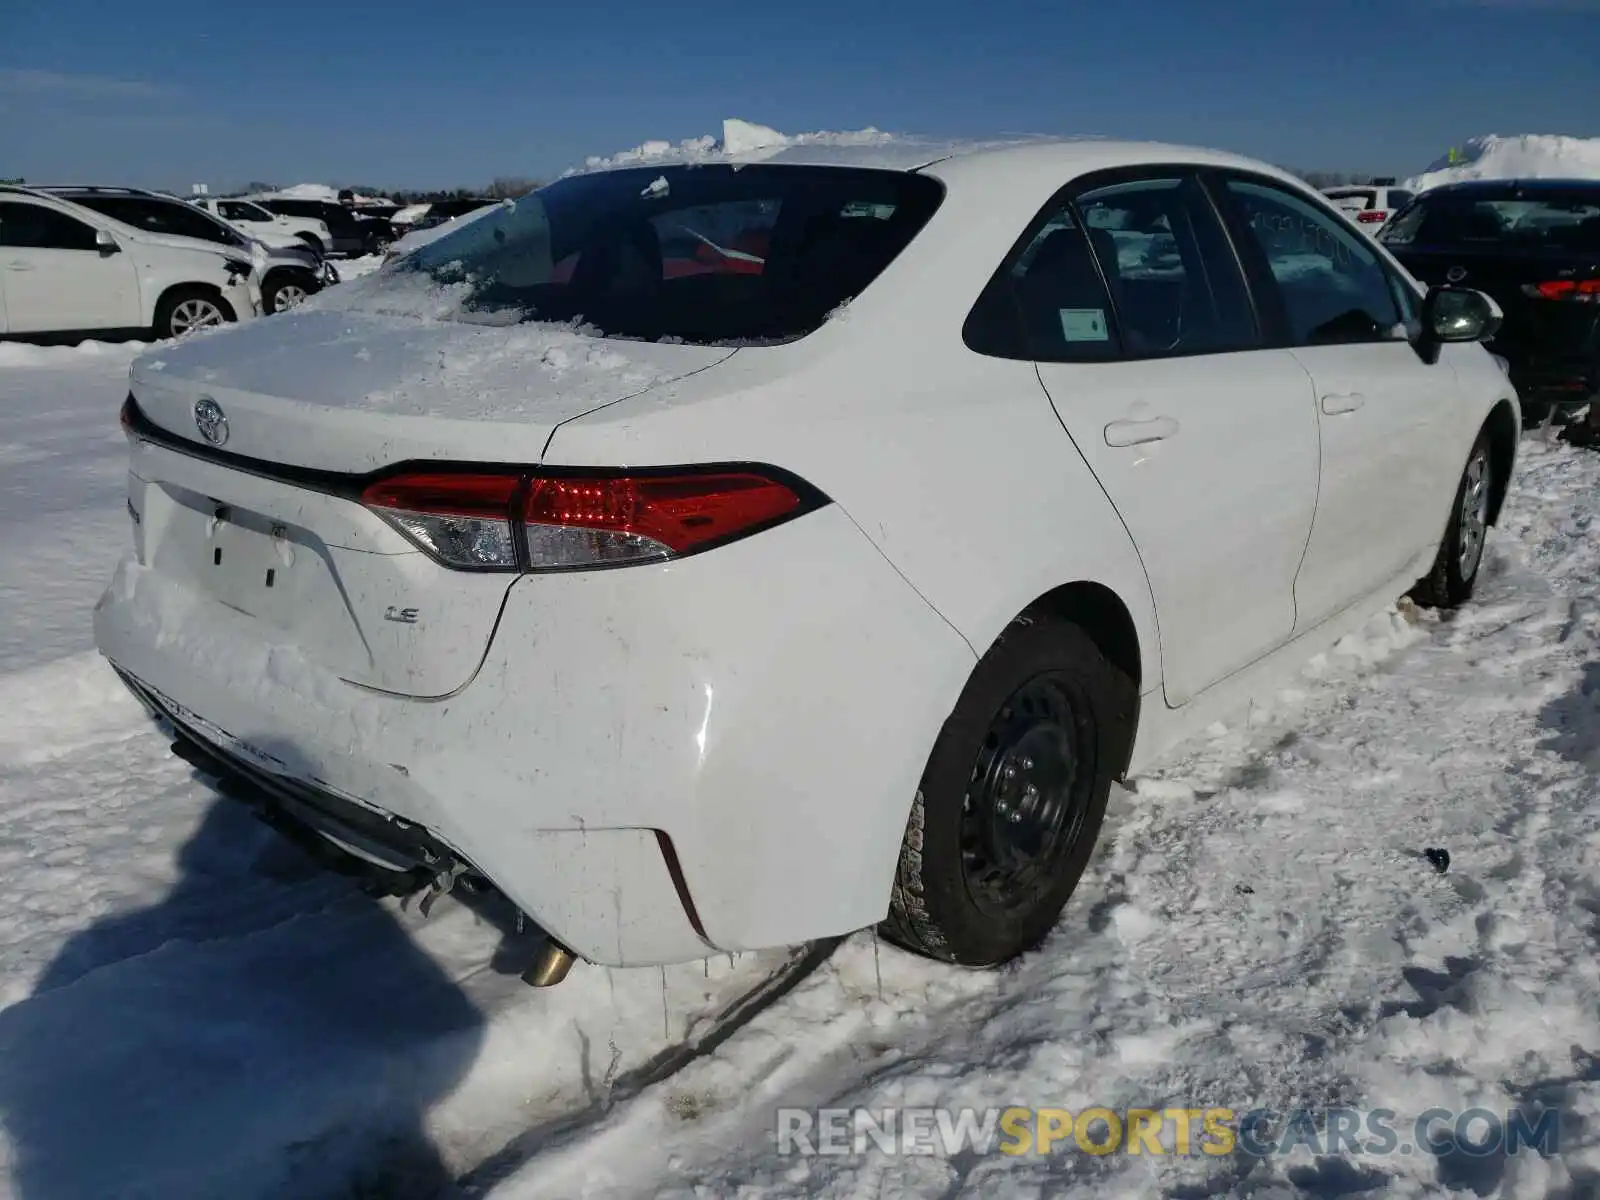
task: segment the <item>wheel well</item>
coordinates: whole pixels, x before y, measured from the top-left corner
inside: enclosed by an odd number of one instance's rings
[[[204,282],[188,282],[173,285],[165,289],[159,296],[154,311],[158,317],[162,309],[179,293],[195,292],[202,293],[220,302],[228,311],[232,311],[232,307],[223,295],[221,289],[215,285]]]
[[[1502,400],[1492,411],[1483,428],[1488,438],[1492,475],[1492,486],[1488,518],[1490,525],[1497,521],[1507,491],[1516,449],[1516,421],[1509,401]]]
[[[1139,719],[1139,698],[1142,693],[1142,663],[1137,628],[1126,606],[1114,591],[1100,584],[1084,580],[1054,588],[1031,603],[1021,616],[1044,616],[1074,623],[1091,638],[1108,661],[1126,675],[1133,685],[1133,706],[1128,716],[1125,758],[1115,766],[1114,778],[1123,779],[1132,756]]]
[[[1036,599],[1022,615],[1042,615],[1073,622],[1088,634],[1108,660],[1126,674],[1138,688],[1142,681],[1141,658],[1137,630],[1130,613],[1116,593],[1101,584],[1081,581],[1061,586]]]

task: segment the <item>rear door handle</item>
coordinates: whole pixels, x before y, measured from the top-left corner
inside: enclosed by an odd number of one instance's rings
[[[1364,406],[1366,397],[1359,393],[1333,393],[1323,395],[1321,399],[1321,410],[1325,415],[1340,415],[1354,412]]]
[[[31,271],[34,270],[33,264],[21,261],[14,261],[8,264],[8,269],[15,272]]]
[[[1103,430],[1105,443],[1112,447],[1126,447],[1164,440],[1175,436],[1179,431],[1179,422],[1166,416],[1145,420],[1121,420],[1108,423]]]

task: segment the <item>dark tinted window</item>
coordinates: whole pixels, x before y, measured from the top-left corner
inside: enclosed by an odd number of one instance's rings
[[[63,249],[92,251],[96,249],[96,231],[88,225],[67,215],[39,205],[13,201],[0,201],[0,246],[23,248]]]
[[[1109,288],[1126,357],[1141,357],[1213,353],[1250,348],[1258,342],[1255,320],[1245,283],[1221,228],[1200,186],[1194,180],[1156,179],[1119,184],[1082,194],[1075,204]]]
[[[1396,212],[1410,204],[1414,197],[1413,193],[1400,189],[1389,189],[1387,193],[1387,202],[1389,210]]]
[[[608,335],[711,344],[794,339],[815,330],[837,307],[866,289],[927,222],[944,193],[934,179],[904,172],[767,165],[701,165],[622,170],[569,177],[460,226],[350,292],[352,303],[383,303],[414,288],[419,274],[427,285],[449,288],[461,320],[581,321]]]
[[[998,321],[1003,308],[1002,297],[1014,306],[1027,354],[1041,361],[1102,361],[1121,357],[1122,347],[1109,297],[1088,239],[1069,205],[1052,214],[1008,270],[990,287]]]
[[[1366,237],[1304,199],[1275,186],[1234,179],[1226,182],[1226,189],[1256,249],[1279,288],[1294,345],[1318,345],[1387,340],[1400,318],[1390,279]]]
[[[194,207],[179,201],[166,201],[142,197],[85,194],[72,197],[75,202],[134,228],[160,234],[188,237],[229,245],[239,246],[244,244],[241,238]]]
[[[1600,187],[1590,188],[1447,191],[1423,195],[1381,235],[1385,244],[1443,246],[1477,242],[1574,252],[1600,252]]]
[[[270,220],[272,215],[253,204],[246,202],[224,200],[217,203],[217,210],[220,215],[229,221],[260,222]]]
[[[1341,188],[1331,190],[1325,193],[1334,206],[1345,211],[1362,211],[1376,207],[1377,196],[1375,191],[1366,189]]]
[[[356,218],[346,210],[335,204],[313,201],[272,199],[261,201],[263,206],[276,213],[322,220],[331,232],[344,236],[359,236]]]

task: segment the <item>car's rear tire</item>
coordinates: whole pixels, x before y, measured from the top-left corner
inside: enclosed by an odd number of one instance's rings
[[[157,305],[154,328],[159,338],[178,338],[199,329],[218,326],[237,320],[233,307],[214,290],[197,285],[176,288],[165,294]]]
[[[319,259],[326,257],[327,248],[319,237],[308,232],[300,232],[295,235],[301,240],[316,254]]]
[[[1471,598],[1480,569],[1487,536],[1490,505],[1495,484],[1494,465],[1487,434],[1480,433],[1470,452],[1455,494],[1448,525],[1431,571],[1412,588],[1411,597],[1421,606],[1447,609],[1459,606]]]
[[[1087,866],[1102,824],[1110,787],[1126,761],[1137,704],[1137,687],[1126,673],[1111,663],[1084,629],[1066,621],[1026,615],[1015,620],[979,663],[935,743],[913,803],[882,934],[897,944],[929,957],[970,966],[996,966],[1035,946],[1050,932]]]

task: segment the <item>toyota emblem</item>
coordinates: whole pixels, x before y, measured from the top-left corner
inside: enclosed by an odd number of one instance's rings
[[[203,396],[195,402],[194,409],[195,424],[202,437],[210,444],[220,446],[227,442],[229,434],[229,428],[226,416],[221,407],[210,396]]]
[[[1447,271],[1446,276],[1447,281],[1451,283],[1457,283],[1466,278],[1468,273],[1465,267],[1459,266],[1453,266]]]

